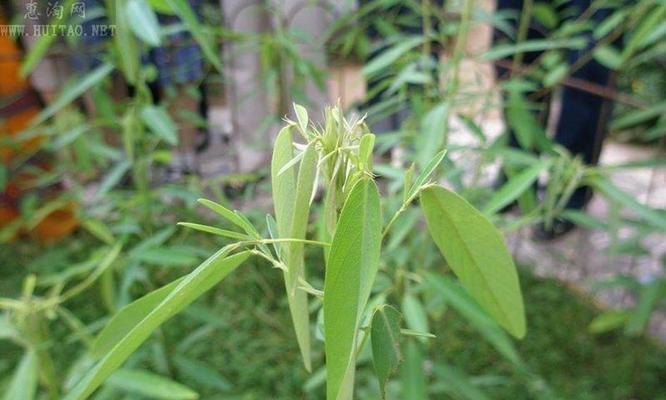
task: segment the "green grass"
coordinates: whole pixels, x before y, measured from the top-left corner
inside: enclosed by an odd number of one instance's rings
[[[519,353],[531,371],[541,377],[559,398],[582,400],[605,399],[666,399],[666,356],[664,349],[643,337],[629,338],[620,331],[594,337],[586,332],[586,327],[598,312],[589,299],[582,298],[556,280],[535,278],[523,269],[521,276],[528,322],[528,333],[523,341],[516,342]],[[442,325],[450,328],[439,341],[448,363],[460,366],[470,375],[483,374],[494,374],[511,375],[511,368],[469,328],[458,318],[448,318]],[[489,390],[492,398],[505,399],[525,399],[534,398],[523,387],[530,382],[519,376]]]

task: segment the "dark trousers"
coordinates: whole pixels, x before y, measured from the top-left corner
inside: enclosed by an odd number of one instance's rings
[[[564,85],[562,89],[561,110],[556,126],[555,141],[567,149],[574,155],[581,155],[586,164],[597,164],[603,138],[607,129],[607,125],[611,110],[610,102],[594,94]],[[607,87],[612,85],[611,71],[592,59],[573,72],[570,77],[580,80]],[[576,63],[582,56],[589,52],[596,44],[591,32],[586,32],[587,46],[581,50],[572,49],[566,50],[566,60],[569,65]],[[497,0],[497,11],[515,11],[518,17],[512,21],[516,31],[523,6],[523,0]],[[578,9],[568,14],[576,16],[585,11],[591,5],[591,0],[571,0],[566,2],[559,8]],[[588,190],[581,188],[575,192],[568,204],[568,208],[582,208],[589,197]],[[527,36],[527,40],[545,38],[548,32],[546,28],[531,20]],[[546,121],[550,96],[538,98],[541,121]],[[603,9],[594,12],[590,18],[595,26],[609,15],[611,10]],[[523,64],[530,64],[540,56],[542,52],[528,52],[523,55]],[[493,40],[495,44],[511,40],[502,32],[495,30]],[[499,79],[508,77],[510,72],[505,68],[496,65],[496,73]],[[518,147],[515,135],[509,130],[509,144]]]

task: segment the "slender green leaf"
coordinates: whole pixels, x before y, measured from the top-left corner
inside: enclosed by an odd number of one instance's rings
[[[431,158],[424,167],[423,169],[412,185],[408,193],[407,199],[416,194],[420,190],[421,186],[425,184],[435,170],[440,164],[443,160],[448,150],[442,150]]]
[[[178,142],[178,137],[176,125],[164,108],[152,105],[146,105],[141,110],[140,117],[144,124],[149,128],[151,132],[171,145],[176,145]]]
[[[47,32],[47,34],[39,35],[36,41],[30,47],[20,66],[20,73],[21,77],[27,77],[44,57],[51,46],[59,36],[57,33]],[[54,14],[49,21],[49,26],[60,25],[67,22],[60,19],[57,14]],[[64,10],[70,10],[74,0],[65,0],[62,4]]]
[[[542,51],[561,48],[564,49],[582,49],[586,43],[585,39],[581,38],[576,38],[555,40],[550,38],[548,39],[539,39],[529,40],[516,44],[502,44],[494,46],[483,55],[483,59],[487,61],[495,60],[509,57],[517,53],[532,52]]]
[[[284,166],[292,160],[292,135],[290,127],[285,127],[278,135],[275,142],[271,165],[272,189],[277,228],[279,237],[288,238],[295,234],[299,238],[304,238],[306,231],[309,214],[309,203],[313,184],[316,165],[316,153],[312,144],[304,153],[298,175],[298,182],[294,169],[288,169],[280,172]],[[301,290],[297,290],[299,277],[304,279],[303,248],[302,243],[290,243],[280,246],[287,267],[284,276],[290,311],[305,368],[311,371],[309,319],[309,313],[307,305],[307,293]],[[303,210],[297,207],[306,207]]]
[[[372,171],[373,151],[375,140],[375,134],[365,134],[360,138],[359,151],[359,169],[361,170]]]
[[[592,185],[599,191],[612,200],[617,202],[634,211],[639,216],[645,220],[645,222],[663,231],[666,231],[666,214],[663,213],[640,203],[633,197],[618,188],[607,179],[599,176],[592,179]]]
[[[379,382],[382,398],[386,398],[385,387],[390,377],[395,374],[402,359],[402,355],[400,349],[400,327],[401,317],[400,312],[393,307],[387,305],[383,305],[378,308],[374,312],[371,324],[371,340],[374,370]]]
[[[5,393],[3,399],[6,400],[33,400],[35,397],[37,389],[39,368],[38,359],[36,352],[32,350],[27,350],[23,355],[19,364],[15,369],[13,376]]]
[[[355,366],[356,337],[362,313],[365,308],[378,267],[381,242],[381,216],[378,190],[373,181],[364,177],[355,184],[344,204],[333,238],[325,274],[324,301],[323,301],[325,336],[325,346],[327,377],[327,399],[332,400],[346,400],[352,398]]]
[[[233,385],[228,380],[221,376],[219,372],[205,363],[176,355],[173,359],[173,361],[178,370],[186,376],[206,387],[220,391],[228,391],[232,389]]]
[[[147,371],[122,368],[116,371],[108,380],[108,384],[117,389],[130,393],[161,400],[183,400],[198,399],[198,394],[188,387],[165,377]]]
[[[126,11],[130,0],[117,0],[111,4],[115,7],[115,21],[116,29],[113,37],[115,48],[117,63],[122,71],[127,81],[131,84],[135,84],[139,75],[140,65],[140,54],[135,37],[131,32],[131,22],[128,20]]]
[[[644,46],[645,40],[655,28],[658,24],[663,23],[663,21],[666,16],[666,4],[660,4],[653,9],[639,22],[627,40],[622,52],[622,57],[624,61],[628,60],[639,50]]]
[[[447,304],[449,305],[474,326],[487,342],[491,344],[500,354],[515,365],[520,365],[521,363],[517,350],[507,335],[491,317],[479,306],[477,302],[468,295],[462,287],[454,282],[446,276],[442,276],[432,273],[426,273],[426,281],[436,292],[443,297]]]
[[[66,400],[85,399],[91,394],[147,339],[156,328],[182,310],[225,277],[249,257],[249,252],[245,251],[234,255],[228,255],[235,247],[227,246],[216,253],[189,274],[147,315],[130,330],[74,388],[65,398]]]
[[[549,141],[542,126],[539,122],[531,109],[531,105],[525,99],[522,94],[516,91],[510,91],[508,97],[506,114],[507,122],[515,133],[516,139],[522,148],[528,150],[538,148],[544,150],[549,148]]]
[[[278,228],[277,226],[277,222],[273,216],[267,213],[266,218],[266,222],[269,235],[271,239],[275,239],[279,238]],[[273,247],[278,258],[278,259],[282,259],[282,253],[280,243],[273,243]]]
[[[615,70],[619,69],[622,65],[623,61],[622,57],[619,51],[614,47],[610,45],[607,45],[596,48],[593,52],[593,56],[595,60],[604,66],[610,69]]]
[[[408,328],[414,331],[428,334],[429,330],[428,318],[424,307],[418,298],[411,294],[408,293],[404,295],[402,303],[402,311]]]
[[[165,0],[166,2],[177,16],[181,19],[198,44],[201,48],[205,57],[216,69],[220,73],[224,73],[220,57],[214,47],[209,40],[209,35],[206,34],[196,14],[189,4],[187,0]]]
[[[455,394],[457,398],[468,400],[486,400],[490,399],[484,392],[475,385],[474,385],[469,377],[461,371],[449,365],[442,363],[438,363],[435,367],[435,373],[443,382],[447,386],[447,391]]]
[[[89,232],[94,236],[99,239],[105,243],[110,245],[115,242],[114,236],[110,229],[102,221],[95,219],[89,218],[85,218],[82,222],[82,226]]]
[[[242,219],[236,212],[232,211],[225,207],[219,204],[207,199],[201,199],[196,200],[201,204],[215,212],[222,217],[237,226],[247,231],[248,229],[247,222]]]
[[[625,325],[630,316],[629,312],[625,310],[609,310],[600,314],[593,319],[588,326],[588,331],[590,334],[597,335],[605,333],[619,328]]]
[[[199,224],[195,223],[183,222],[179,222],[178,225],[216,235],[233,239],[240,240],[251,240],[247,235],[233,231],[218,228],[206,225]]]
[[[283,237],[287,237],[291,229],[291,223],[294,212],[294,207],[296,192],[296,177],[294,169],[288,169],[280,173],[282,168],[293,159],[293,155],[292,142],[293,138],[290,125],[280,131],[277,136],[274,145],[271,166],[272,191],[276,223],[277,221],[278,236]]]
[[[152,46],[159,46],[161,41],[160,34],[160,28],[157,16],[146,0],[129,0],[125,10],[130,29],[142,40],[146,43]]]
[[[421,191],[421,204],[425,214],[428,228],[432,237],[449,265],[463,285],[485,310],[513,335],[521,339],[525,334],[525,317],[521,291],[515,266],[501,234],[490,221],[460,196],[442,187],[432,186]]]
[[[631,128],[640,124],[645,123],[662,115],[666,114],[666,101],[659,102],[644,109],[633,110],[618,117],[611,123],[611,130],[619,131]]]
[[[540,161],[513,177],[497,191],[491,197],[485,205],[482,212],[487,215],[492,215],[515,200],[525,191],[531,187],[538,178],[540,173],[550,165],[550,162],[544,161]]]
[[[548,71],[545,75],[542,80],[544,87],[552,87],[564,80],[569,72],[569,68],[568,64],[564,63],[559,63]]]
[[[131,166],[129,160],[123,160],[115,165],[107,174],[103,179],[98,188],[94,196],[95,199],[100,199],[105,195],[119,183]]]
[[[408,340],[405,347],[405,359],[401,367],[402,399],[417,400],[424,400],[428,399],[426,379],[423,369],[423,355],[419,343],[415,340]]]
[[[307,135],[307,129],[309,120],[307,111],[303,106],[294,103],[294,108],[298,122],[298,125],[303,135]]]
[[[656,306],[662,295],[663,291],[662,281],[658,280],[652,280],[652,281],[643,285],[640,290],[638,302],[635,308],[631,313],[627,321],[625,332],[630,335],[636,335],[642,333],[645,329],[649,321]]]
[[[180,247],[160,247],[156,248],[149,248],[137,253],[134,255],[136,259],[145,263],[153,265],[166,267],[171,266],[185,266],[195,264],[200,259],[194,248]]]
[[[174,15],[174,12],[170,5],[169,5],[167,0],[148,0],[148,4],[156,11],[162,14],[170,15]]]
[[[422,119],[421,123],[422,137],[418,145],[417,163],[424,171],[439,154],[443,157],[442,152],[438,153],[436,152],[442,148],[446,140],[445,136],[446,132],[446,126],[450,108],[448,102],[444,101],[430,110]],[[433,166],[436,167],[438,163]]]
[[[619,8],[606,18],[594,28],[593,33],[594,38],[598,40],[599,39],[605,36],[615,29],[619,25],[625,21],[627,10],[623,8]]]
[[[173,291],[184,278],[184,276],[156,290],[151,292],[120,309],[97,336],[90,351],[92,357],[99,358],[108,353],[139,323]]]
[[[392,64],[400,58],[404,54],[423,43],[424,38],[420,36],[405,39],[398,42],[393,46],[372,59],[369,63],[364,66],[362,71],[364,75],[371,76],[379,72]]]
[[[304,244],[300,242],[289,242],[287,246],[285,281],[292,319],[306,369],[311,372],[309,314],[308,309],[307,292],[298,289],[300,279],[306,280],[304,264]],[[310,144],[305,151],[299,168],[296,186],[296,194],[288,237],[294,239],[305,239],[310,211],[310,200],[312,196],[314,183],[317,171],[317,154],[314,144]],[[278,219],[278,227],[281,224]]]
[[[83,77],[71,81],[58,95],[55,100],[51,103],[35,117],[31,123],[31,127],[41,124],[54,115],[82,94],[97,84],[112,72],[114,68],[112,64],[106,63],[96,68]]]

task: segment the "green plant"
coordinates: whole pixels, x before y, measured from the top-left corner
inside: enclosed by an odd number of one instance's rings
[[[356,357],[370,335],[376,368],[383,386],[400,358],[399,335],[428,336],[427,332],[402,331],[395,310],[386,306],[367,307],[380,264],[382,240],[409,205],[419,197],[431,235],[463,286],[485,311],[515,337],[521,337],[526,333],[522,300],[516,270],[500,234],[484,216],[455,193],[427,181],[443,157],[443,151],[414,179],[406,178],[402,205],[384,227],[381,213],[380,194],[372,174],[372,152],[374,137],[360,120],[348,122],[337,108],[327,110],[325,126],[318,128],[309,123],[306,110],[296,104],[297,123],[290,121],[277,137],[273,154],[272,173],[275,218],[266,217],[270,238],[264,238],[244,215],[207,200],[199,201],[241,230],[235,231],[191,223],[181,223],[188,227],[236,240],[217,252],[188,275],[143,297],[120,310],[98,336],[92,351],[101,358],[97,363],[65,398],[72,399],[86,398],[146,340],[154,330],[228,275],[252,255],[264,258],[283,272],[294,327],[306,369],[310,369],[310,334],[308,293],[322,302],[326,360],[327,397],[333,399],[352,398]],[[306,279],[303,257],[304,244],[323,247],[326,263],[323,291],[312,286]],[[310,203],[314,196],[317,180],[324,182],[320,240],[306,239]],[[299,132],[306,144],[294,143],[292,131]]]

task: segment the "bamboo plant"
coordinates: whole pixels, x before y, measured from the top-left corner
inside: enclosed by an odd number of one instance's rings
[[[323,127],[310,123],[305,108],[295,105],[296,121],[288,121],[276,138],[272,162],[272,183],[275,214],[267,217],[268,237],[263,237],[258,229],[242,214],[208,200],[200,200],[201,204],[211,209],[239,229],[233,231],[192,223],[180,223],[184,226],[235,240],[214,254],[190,273],[122,308],[99,334],[92,347],[92,353],[100,360],[73,389],[65,399],[84,399],[90,395],[161,325],[254,256],[268,260],[272,266],[282,271],[296,336],[306,369],[311,370],[310,295],[321,299],[325,340],[327,399],[353,399],[355,365],[357,354],[370,338],[375,368],[382,387],[400,360],[399,337],[403,334],[427,336],[428,332],[408,332],[400,328],[400,313],[389,305],[367,306],[381,264],[383,239],[409,205],[419,199],[430,235],[461,284],[486,312],[515,337],[523,338],[526,328],[522,298],[515,266],[500,233],[483,215],[457,194],[428,180],[445,153],[441,151],[416,178],[406,177],[402,207],[384,224],[381,195],[372,168],[374,137],[361,119],[348,121],[338,108],[327,109]],[[318,289],[308,282],[304,259],[305,245],[321,247],[325,256],[324,287]],[[309,239],[307,226],[311,216],[310,207],[321,185],[324,211],[319,215],[324,227],[318,240]],[[294,133],[298,133],[303,143],[294,141]]]

